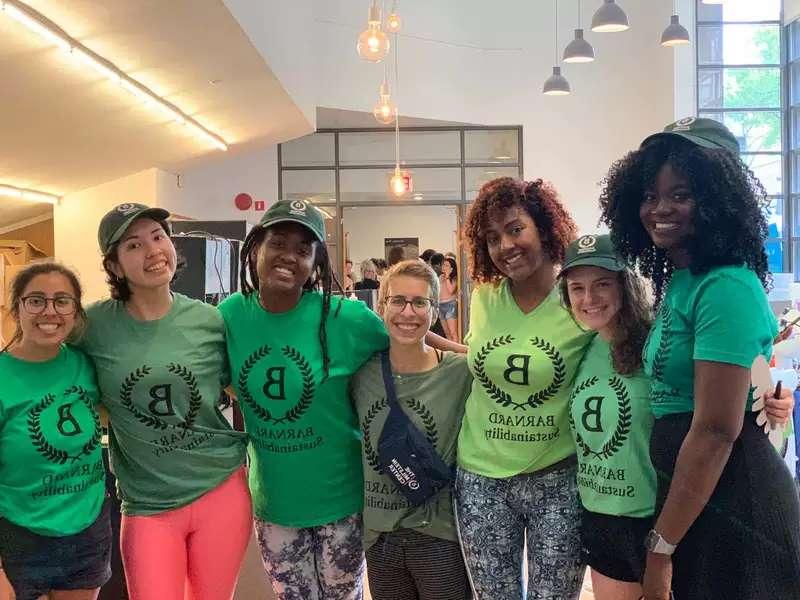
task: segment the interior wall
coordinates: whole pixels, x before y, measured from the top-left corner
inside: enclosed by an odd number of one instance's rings
[[[783,17],[783,22],[787,25],[793,21],[800,17],[800,0],[784,0]]]
[[[24,240],[36,246],[40,249],[48,256],[54,256],[54,220],[51,218],[28,225],[20,227],[0,233],[0,239],[13,240]]]
[[[105,281],[105,275],[101,265],[101,257],[97,241],[97,232],[100,221],[106,212],[118,204],[127,203],[141,203],[158,207],[157,188],[158,169],[153,168],[91,188],[65,196],[54,208],[54,238],[55,254],[62,262],[76,270],[84,288],[84,302],[88,303],[108,296],[108,291]]]

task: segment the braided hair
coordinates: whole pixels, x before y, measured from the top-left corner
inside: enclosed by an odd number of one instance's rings
[[[315,263],[312,270],[312,276],[303,284],[303,293],[312,292],[321,288],[322,294],[322,301],[321,318],[318,333],[318,338],[322,349],[324,379],[328,379],[330,359],[328,349],[327,331],[326,322],[330,313],[332,292],[335,285],[339,292],[343,293],[342,287],[333,271],[326,244],[315,240]],[[246,297],[258,292],[260,284],[257,269],[257,254],[266,236],[267,228],[259,225],[252,228],[245,239],[241,250],[240,271],[240,279],[242,292]],[[336,318],[341,308],[341,303],[339,303],[334,314]]]
[[[601,221],[609,227],[612,241],[620,255],[631,264],[637,264],[640,273],[653,281],[656,307],[660,304],[674,269],[667,252],[656,247],[641,222],[639,211],[646,191],[653,188],[660,169],[667,164],[688,181],[695,203],[692,218],[694,232],[686,242],[690,259],[689,270],[696,275],[704,273],[715,267],[726,265],[743,265],[753,270],[767,291],[772,287],[764,243],[768,232],[766,216],[768,202],[764,188],[749,168],[734,154],[725,150],[699,147],[685,140],[671,137],[659,137],[614,163],[604,180],[600,203],[602,211]]]

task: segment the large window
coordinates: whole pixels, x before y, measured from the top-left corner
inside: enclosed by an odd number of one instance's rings
[[[800,260],[790,260],[796,252],[795,238],[800,238],[800,228],[793,228],[788,216],[792,208],[785,200],[788,188],[784,175],[788,142],[784,137],[785,106],[782,82],[784,60],[781,19],[782,0],[728,0],[723,4],[705,4],[697,0],[697,108],[699,116],[718,120],[726,125],[738,139],[744,161],[761,181],[770,199],[768,253],[770,271],[783,272],[793,268],[796,275],[800,274]]]

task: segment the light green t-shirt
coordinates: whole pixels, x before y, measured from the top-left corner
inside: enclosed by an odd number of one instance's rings
[[[765,291],[754,272],[742,266],[726,266],[713,269],[705,274],[693,275],[688,268],[674,271],[643,352],[645,371],[652,380],[651,406],[656,419],[666,415],[694,411],[694,361],[699,360],[733,364],[749,369],[759,353],[769,360],[772,352],[772,341],[777,333],[776,319],[770,309]],[[745,409],[750,411],[753,399],[748,397]]]
[[[101,452],[101,427],[95,406],[99,396],[93,367],[85,355],[76,349],[64,346],[56,358],[45,362],[29,362],[18,359],[7,352],[0,353],[0,479],[0,516],[39,535],[55,537],[76,534],[92,524],[100,513],[105,495],[105,474]]]
[[[410,506],[404,496],[378,466],[377,447],[389,410],[382,374],[380,354],[359,370],[352,382],[352,395],[357,409],[363,437],[362,449],[364,476],[364,544],[367,549],[377,540],[381,532],[391,532],[402,528],[413,529],[427,535],[453,541],[457,540],[452,505],[452,495],[449,487],[442,490],[423,505],[416,507]],[[458,433],[472,381],[465,356],[447,352],[443,354],[442,361],[432,370],[420,373],[393,375],[398,402],[417,428],[424,433],[445,463],[451,466],[455,464]]]
[[[575,448],[569,428],[569,396],[577,368],[594,333],[582,330],[563,306],[555,289],[531,312],[523,314],[512,295],[506,278],[499,283],[480,285],[472,294],[470,328],[467,338],[469,366],[474,378],[458,443],[458,464],[463,469],[487,477],[500,478],[542,470],[575,454]]]
[[[236,292],[219,306],[227,328],[228,354],[234,384],[251,442],[249,449],[251,464],[249,478],[255,513],[259,519],[286,527],[309,527],[327,524],[361,511],[363,507],[363,482],[360,435],[356,413],[350,400],[348,387],[354,373],[376,352],[388,347],[388,338],[381,320],[363,302],[333,297],[326,323],[330,375],[325,380],[319,332],[322,312],[322,294],[306,291],[292,311],[272,314],[261,307],[257,292],[246,296]]]
[[[246,435],[233,430],[219,408],[221,390],[228,382],[224,324],[217,310],[212,306],[176,293],[170,310],[161,320],[137,321],[130,315],[122,302],[110,299],[96,303],[87,308],[88,326],[80,345],[95,362],[102,399],[110,418],[109,442],[111,465],[116,477],[123,513],[129,515],[149,515],[185,506],[219,485],[245,462]]]
[[[583,506],[589,511],[608,515],[632,517],[648,517],[654,513],[656,488],[656,475],[649,456],[649,444],[653,421],[650,409],[650,381],[641,370],[630,376],[623,376],[614,371],[609,343],[598,335],[593,340],[579,368],[570,401],[570,423],[578,452],[578,486]]]

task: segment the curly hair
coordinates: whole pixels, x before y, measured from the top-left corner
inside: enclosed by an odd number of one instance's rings
[[[652,310],[643,281],[631,270],[626,268],[617,273],[617,280],[620,286],[621,306],[615,317],[613,335],[610,344],[612,362],[615,372],[628,376],[635,374],[643,366],[642,353],[652,322]],[[559,290],[563,304],[572,312],[572,308],[568,292],[568,275],[562,273]]]
[[[600,201],[602,212],[601,221],[609,227],[613,244],[624,259],[637,266],[642,275],[652,280],[656,306],[660,304],[674,267],[666,251],[656,248],[641,222],[639,212],[646,190],[653,190],[659,170],[667,163],[688,182],[695,202],[692,217],[694,232],[686,242],[690,260],[689,269],[695,275],[705,273],[714,267],[726,265],[744,265],[753,270],[767,291],[772,286],[764,244],[768,231],[765,213],[768,205],[765,189],[749,168],[735,155],[729,151],[699,147],[687,141],[671,137],[660,137],[615,162],[604,179]]]
[[[536,225],[543,249],[554,264],[562,264],[566,247],[576,238],[577,228],[572,218],[563,206],[555,189],[551,184],[540,179],[528,182],[508,177],[493,179],[483,185],[469,211],[463,230],[468,249],[470,277],[477,283],[496,282],[504,276],[490,258],[486,238],[488,224],[510,208],[518,206],[524,209],[532,219]]]

